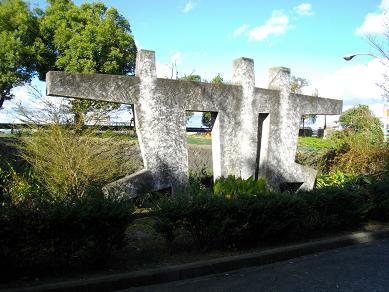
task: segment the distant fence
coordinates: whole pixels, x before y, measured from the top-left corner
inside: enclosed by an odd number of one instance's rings
[[[49,126],[49,124],[35,124],[15,123],[0,123],[0,130],[14,130],[27,129],[33,126],[36,126],[44,128]],[[134,130],[134,126],[130,125],[85,125],[86,128],[95,128],[102,131],[125,131]],[[185,132],[194,133],[206,133],[210,132],[210,129],[206,128],[196,127],[187,127]]]

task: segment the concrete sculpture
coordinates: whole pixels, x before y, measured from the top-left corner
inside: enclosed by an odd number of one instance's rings
[[[47,94],[53,96],[61,96],[114,102],[134,105],[135,111],[136,128],[145,169],[105,186],[105,192],[118,196],[136,196],[143,193],[167,188],[171,188],[173,194],[178,195],[188,182],[188,153],[186,145],[186,111],[210,111],[218,113],[212,132],[213,175],[215,179],[221,176],[236,175],[244,178],[265,176],[272,187],[278,191],[293,185],[295,189],[308,190],[312,188],[316,177],[316,170],[295,163],[295,159],[300,118],[304,114],[340,114],[342,109],[342,101],[298,94],[292,94],[290,88],[290,69],[281,67],[271,68],[269,72],[269,89],[255,88],[254,63],[253,59],[241,58],[234,61],[232,84],[214,84],[157,78],[154,51],[140,50],[137,55],[135,76],[126,76],[56,72],[47,72]]]

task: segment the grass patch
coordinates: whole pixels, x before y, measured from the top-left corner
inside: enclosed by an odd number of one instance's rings
[[[188,144],[201,145],[211,145],[212,141],[211,137],[209,135],[208,137],[204,135],[188,135],[187,138],[187,142]]]
[[[301,148],[308,148],[314,150],[321,150],[330,149],[334,147],[334,146],[333,142],[327,139],[325,139],[314,137],[299,137],[298,142],[298,147]]]

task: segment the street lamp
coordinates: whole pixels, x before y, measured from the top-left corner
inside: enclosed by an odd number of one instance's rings
[[[369,53],[365,53],[361,52],[363,53],[358,53],[350,54],[343,56],[343,59],[347,61],[349,61],[355,57],[356,56],[362,55],[366,55],[370,56],[374,58],[380,58],[376,56],[373,54]]]
[[[383,102],[384,110],[382,120],[383,123],[384,139],[386,142],[389,136],[389,109],[388,98],[384,96],[384,104]],[[353,53],[355,54],[350,54],[343,56],[343,59],[347,61],[349,61],[353,59],[356,56],[362,55],[366,55],[372,57],[376,59],[378,59],[380,58],[375,55],[370,53]]]

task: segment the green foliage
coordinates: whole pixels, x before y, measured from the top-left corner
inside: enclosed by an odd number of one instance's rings
[[[231,175],[226,178],[222,177],[217,179],[214,186],[214,194],[229,199],[235,199],[246,196],[258,196],[269,193],[271,191],[268,187],[266,183],[266,179],[261,177],[256,181],[252,176],[245,180],[239,177],[237,178]]]
[[[308,204],[311,212],[311,228],[315,230],[339,230],[355,226],[363,221],[367,216],[371,206],[365,201],[361,192],[354,188],[338,188],[335,187],[331,188],[327,188],[316,191],[296,194]]]
[[[323,171],[327,173],[339,171],[356,175],[374,175],[384,172],[387,168],[387,162],[389,158],[389,145],[382,143],[376,143],[371,140],[369,136],[364,133],[356,133],[349,130],[344,130],[344,131],[337,133],[332,136],[332,141],[334,142],[335,146],[333,150],[328,151],[323,160]]]
[[[331,140],[313,137],[299,137],[298,140],[298,147],[311,148],[309,149],[315,150],[326,149],[330,149],[334,147],[335,145]]]
[[[188,144],[201,145],[210,145],[212,144],[212,140],[210,138],[203,135],[188,135],[187,138],[187,142]]]
[[[71,72],[120,74],[133,74],[134,72],[137,49],[131,31],[129,23],[115,8],[107,8],[102,2],[86,3],[77,6],[71,1],[49,1],[49,5],[40,18],[40,43],[47,48],[47,57],[42,60],[42,65],[39,71],[41,80],[45,78],[44,74],[49,70],[55,70]],[[76,124],[83,124],[83,117],[87,112],[95,110],[103,110],[107,111],[118,108],[118,104],[104,103],[98,101],[72,100],[72,110],[75,114]]]
[[[39,183],[39,180],[35,174],[29,169],[24,172],[25,173],[19,174],[13,169],[11,165],[7,165],[9,166],[5,169],[0,168],[0,193],[1,199],[4,203],[11,204],[16,206],[21,205],[28,203],[34,203],[38,201],[49,200],[47,201],[53,200],[51,196],[44,186]]]
[[[342,172],[338,171],[327,174],[323,174],[317,177],[316,180],[316,185],[315,185],[317,189],[321,189],[329,187],[334,187],[343,188],[350,185],[356,185],[358,181],[359,177],[355,175],[351,174],[346,174]]]
[[[32,13],[25,2],[20,0],[10,0],[1,2],[0,11],[0,34],[5,46],[0,47],[0,88],[2,97],[11,98],[10,88],[29,81],[37,73],[40,80],[45,80],[45,74],[50,70],[89,73],[127,74],[134,74],[137,49],[131,31],[129,23],[115,8],[108,8],[101,2],[85,3],[79,6],[68,0],[48,0],[48,5],[45,11],[39,9]],[[71,102],[76,124],[83,125],[85,114],[92,111],[108,111],[119,108],[117,104],[83,100],[75,100]]]
[[[37,23],[37,17],[30,11],[27,3],[20,0],[6,0],[0,2],[0,37],[1,41],[0,52],[0,109],[4,100],[13,98],[10,91],[13,87],[18,86],[30,81],[36,69],[36,62],[35,56],[40,54],[35,44],[35,39],[39,31]]]
[[[334,133],[331,137],[331,141],[334,145],[332,150],[328,151],[323,160],[323,171],[327,173],[339,171],[356,175],[373,175],[381,173],[387,170],[387,162],[389,158],[389,149],[388,144],[383,143],[383,134],[379,119],[373,116],[367,105],[359,105],[341,114],[340,121],[345,130]]]
[[[374,116],[367,105],[358,105],[346,111],[340,116],[339,121],[343,128],[344,128],[350,131],[343,132],[349,134],[351,130],[351,132],[358,133],[362,133],[365,135],[369,135],[372,143],[378,143],[383,141],[383,134],[380,120]]]
[[[115,8],[107,8],[102,2],[84,3],[78,7],[71,1],[55,1],[51,0],[46,10],[43,14],[40,20],[41,38],[42,43],[47,46],[49,57],[46,69],[62,70],[72,72],[97,73],[124,74],[134,73],[136,50],[129,23]]]
[[[389,221],[389,178],[387,177],[382,181],[377,181],[373,183],[368,185],[366,189],[371,206],[370,214],[370,218],[376,220],[385,221],[385,222]]]
[[[344,230],[355,226],[369,219],[382,220],[389,220],[389,197],[387,181],[383,181],[373,178],[358,178],[340,174],[336,178],[340,187],[326,187],[310,192],[302,192],[295,194],[283,194],[273,193],[266,195],[254,196],[250,191],[233,196],[219,194],[217,188],[223,187],[235,191],[241,182],[232,177],[223,179],[224,185],[218,183],[214,193],[209,189],[205,188],[195,180],[185,194],[174,198],[164,198],[158,201],[154,208],[157,221],[156,229],[165,237],[170,249],[179,231],[183,229],[190,233],[194,242],[199,249],[203,250],[215,248],[232,248],[248,246],[252,246],[262,242],[279,241],[298,238],[310,234],[328,231]]]
[[[132,219],[133,206],[131,202],[114,200],[96,194],[88,197],[71,201],[57,201],[51,202],[39,201],[32,204],[28,201],[18,205],[6,204],[0,208],[0,266],[3,271],[7,270],[10,276],[19,271],[28,270],[32,271],[38,267],[59,270],[68,269],[72,264],[91,261],[95,264],[102,264],[108,260],[112,251],[123,246],[125,231]]]
[[[182,79],[180,80],[192,81],[197,82],[201,82],[202,80],[200,75],[192,74],[188,75],[186,75],[179,79]]]
[[[65,195],[52,194],[37,176],[31,171],[20,174],[10,167],[6,169],[0,169],[0,268],[9,272],[8,276],[17,275],[19,270],[31,273],[37,267],[59,270],[63,270],[74,264],[74,258],[79,263],[86,263],[91,261],[95,264],[100,264],[106,262],[111,252],[123,246],[125,231],[132,220],[133,203],[128,200],[119,200],[105,197],[97,190],[92,193],[90,188],[87,196],[74,196],[69,198]]]
[[[266,241],[277,239],[283,239],[304,233],[304,221],[307,215],[306,208],[303,201],[294,196],[274,194],[260,197],[246,196],[233,200],[212,194],[209,190],[198,189],[196,193],[193,189],[190,193],[183,197],[164,199],[157,204],[155,215],[158,221],[157,230],[162,233],[170,247],[178,230],[183,229],[191,234],[194,242],[199,249],[203,250],[218,247],[234,247],[252,245],[261,240]]]
[[[61,200],[87,196],[89,192],[93,192],[101,187],[106,183],[111,182],[128,173],[133,172],[136,168],[137,164],[131,155],[123,151],[123,143],[112,138],[97,138],[94,130],[86,130],[82,132],[77,131],[71,127],[53,124],[49,128],[43,129],[37,128],[31,136],[21,136],[20,143],[16,145],[22,152],[22,156],[31,166],[37,178],[47,189],[51,195]]]
[[[211,81],[212,84],[222,84],[224,83],[224,79],[223,78],[220,74],[219,72]]]

